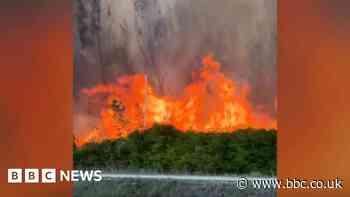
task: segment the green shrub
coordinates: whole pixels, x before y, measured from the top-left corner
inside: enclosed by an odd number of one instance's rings
[[[108,140],[98,144],[87,144],[80,148],[74,148],[74,164],[76,168],[109,168],[121,170],[148,170],[166,173],[174,173],[179,172],[209,174],[240,174],[259,173],[267,175],[274,175],[276,170],[276,130],[252,129],[243,129],[230,133],[210,133],[180,132],[171,126],[165,125],[155,125],[142,133],[135,131],[127,138],[115,140]]]

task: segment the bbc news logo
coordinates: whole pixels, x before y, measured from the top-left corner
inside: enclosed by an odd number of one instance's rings
[[[8,183],[14,184],[19,183],[45,183],[68,182],[81,182],[79,181],[88,182],[98,182],[102,180],[102,170],[66,170],[46,169],[42,169],[28,168],[24,169],[18,168],[14,168],[12,169],[8,169]]]

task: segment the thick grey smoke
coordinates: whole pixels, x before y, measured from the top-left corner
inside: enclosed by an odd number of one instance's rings
[[[202,56],[211,53],[222,63],[224,74],[240,83],[249,83],[252,88],[251,99],[255,105],[261,107],[274,116],[275,111],[274,107],[276,92],[276,0],[137,0],[75,0],[75,10],[76,50],[75,59],[75,95],[79,95],[79,89],[99,83],[107,83],[112,81],[120,75],[135,73],[146,73],[159,94],[177,95],[186,84],[190,82],[192,70],[199,67]]]

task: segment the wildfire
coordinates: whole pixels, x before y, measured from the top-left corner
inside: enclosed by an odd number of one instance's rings
[[[221,64],[214,60],[212,56],[208,55],[202,59],[202,68],[198,71],[193,73],[192,82],[184,89],[183,94],[175,98],[166,96],[158,96],[148,82],[147,77],[143,74],[138,74],[119,77],[114,84],[104,85],[98,85],[92,88],[81,90],[91,100],[98,98],[100,111],[99,121],[95,128],[90,131],[84,131],[85,135],[78,137],[76,141],[77,145],[80,146],[88,142],[97,142],[107,139],[116,139],[122,137],[126,137],[132,132],[136,130],[143,130],[150,127],[155,123],[172,125],[178,129],[185,132],[190,130],[194,132],[232,132],[239,128],[253,127],[254,128],[276,128],[276,121],[264,114],[254,112],[246,97],[249,93],[249,85],[239,89],[233,80],[227,78],[220,71]]]

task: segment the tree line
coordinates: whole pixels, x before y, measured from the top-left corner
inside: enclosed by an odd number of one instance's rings
[[[276,130],[254,129],[250,128],[242,129],[229,133],[215,133],[181,132],[169,125],[154,125],[153,127],[144,131],[135,131],[126,138],[114,140],[107,140],[100,143],[91,143],[79,148],[74,147],[74,166],[77,168],[103,168],[132,171],[147,170],[154,172],[165,173],[217,174],[243,174],[256,173],[266,175],[275,175],[276,171]]]

